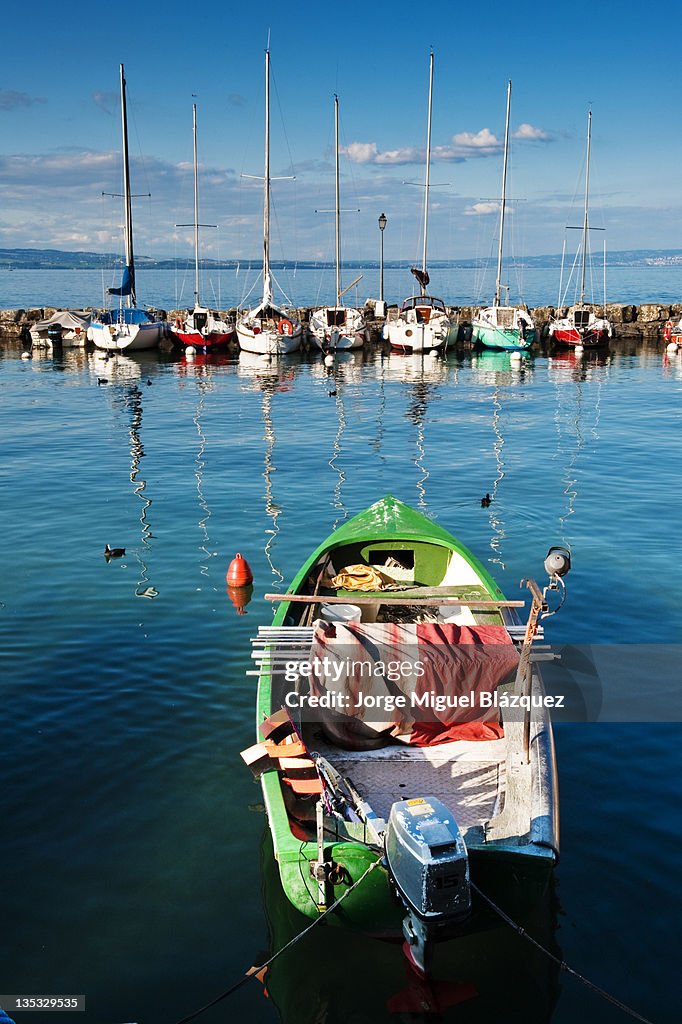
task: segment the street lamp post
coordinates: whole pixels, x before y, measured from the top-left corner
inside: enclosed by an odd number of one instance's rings
[[[379,302],[381,305],[381,311],[379,315],[385,315],[384,292],[384,233],[387,223],[387,218],[385,214],[381,213],[378,219],[378,223],[380,231],[380,271],[379,294]]]

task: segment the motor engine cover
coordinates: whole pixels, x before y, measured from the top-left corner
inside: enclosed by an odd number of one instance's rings
[[[424,920],[446,920],[451,923],[466,917],[471,907],[468,854],[453,813],[436,796],[398,801],[392,805],[387,829],[385,849],[388,868],[400,895],[408,908]]]

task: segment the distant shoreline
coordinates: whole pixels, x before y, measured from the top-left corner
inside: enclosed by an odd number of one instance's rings
[[[0,249],[0,272],[22,271],[114,269],[123,265],[120,255],[111,253],[73,252],[50,249]],[[682,267],[682,249],[661,250],[657,249],[615,251],[607,255],[607,268],[624,267]],[[194,270],[194,260],[190,257],[158,259],[139,255],[135,260],[138,271],[165,270]],[[238,260],[234,259],[216,261],[200,260],[201,270],[250,271],[262,268],[262,257]],[[562,254],[547,254],[536,256],[526,256],[509,259],[509,265],[521,269],[552,269],[561,267]],[[273,270],[332,270],[335,265],[331,260],[271,260]],[[485,269],[491,265],[491,259],[467,258],[452,260],[431,260],[428,267],[433,270],[450,269]],[[344,260],[342,266],[349,270],[379,270],[379,260]],[[412,264],[408,261],[385,260],[384,267],[388,270],[408,269]],[[601,254],[592,255],[592,266],[601,267],[603,262]]]

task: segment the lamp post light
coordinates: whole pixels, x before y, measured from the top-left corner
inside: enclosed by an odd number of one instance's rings
[[[381,305],[381,311],[379,315],[385,315],[384,292],[384,233],[387,223],[387,218],[385,214],[381,213],[378,219],[378,223],[380,231],[380,237],[381,241],[380,248],[380,271],[379,294],[379,302]]]

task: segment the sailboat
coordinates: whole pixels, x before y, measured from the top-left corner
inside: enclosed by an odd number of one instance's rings
[[[199,299],[199,226],[198,189],[197,128],[197,119],[196,104],[193,104],[193,155],[194,177],[194,218],[195,282],[194,296],[195,302],[193,311],[189,311],[185,318],[177,318],[171,330],[174,337],[187,347],[199,348],[206,351],[225,345],[230,341],[234,333],[234,325],[225,322],[213,311],[201,305]],[[176,225],[181,228],[191,225]]]
[[[330,350],[344,350],[362,347],[368,339],[369,335],[364,316],[359,309],[346,307],[342,303],[342,296],[361,279],[357,278],[342,291],[340,269],[341,258],[340,235],[339,116],[338,95],[334,99],[335,129],[335,255],[336,277],[336,305],[313,310],[310,318],[309,333],[315,342],[323,352]]]
[[[100,349],[129,352],[149,349],[157,346],[165,332],[165,323],[152,321],[146,311],[137,307],[133,245],[132,200],[129,163],[126,97],[126,86],[123,63],[120,67],[120,79],[122,122],[122,148],[124,179],[124,226],[125,266],[120,287],[108,289],[109,294],[125,300],[125,304],[121,303],[118,309],[109,311],[92,320],[88,330],[88,338]]]
[[[458,327],[458,318],[449,313],[442,299],[429,295],[426,290],[430,282],[427,266],[427,235],[430,180],[431,133],[434,55],[431,51],[430,62],[424,211],[422,267],[410,270],[420,284],[420,294],[405,299],[398,315],[388,319],[384,327],[384,338],[389,341],[393,348],[406,352],[418,352],[446,348],[450,340],[454,340]]]
[[[293,313],[274,304],[269,257],[270,183],[270,128],[269,123],[270,89],[270,53],[268,48],[265,55],[265,149],[264,202],[263,295],[261,303],[252,310],[242,311],[237,320],[236,330],[240,348],[248,352],[264,355],[288,354],[299,349],[301,338],[301,323]]]
[[[506,189],[511,101],[511,81],[508,81],[505,129],[498,251],[495,296],[492,306],[479,310],[472,322],[472,340],[487,348],[515,351],[529,349],[535,337],[535,325],[529,313],[523,308],[501,304],[503,248],[504,226],[506,207]]]
[[[593,230],[589,224],[588,212],[589,206],[589,185],[591,142],[591,127],[592,113],[588,110],[586,168],[584,210],[582,230],[580,294],[578,303],[572,306],[565,317],[558,317],[550,322],[548,332],[550,337],[558,344],[576,347],[597,347],[607,344],[613,332],[611,323],[605,318],[605,295],[604,299],[604,315],[599,317],[591,306],[585,303],[585,289],[588,243],[588,231]],[[561,285],[558,305],[562,305]]]

